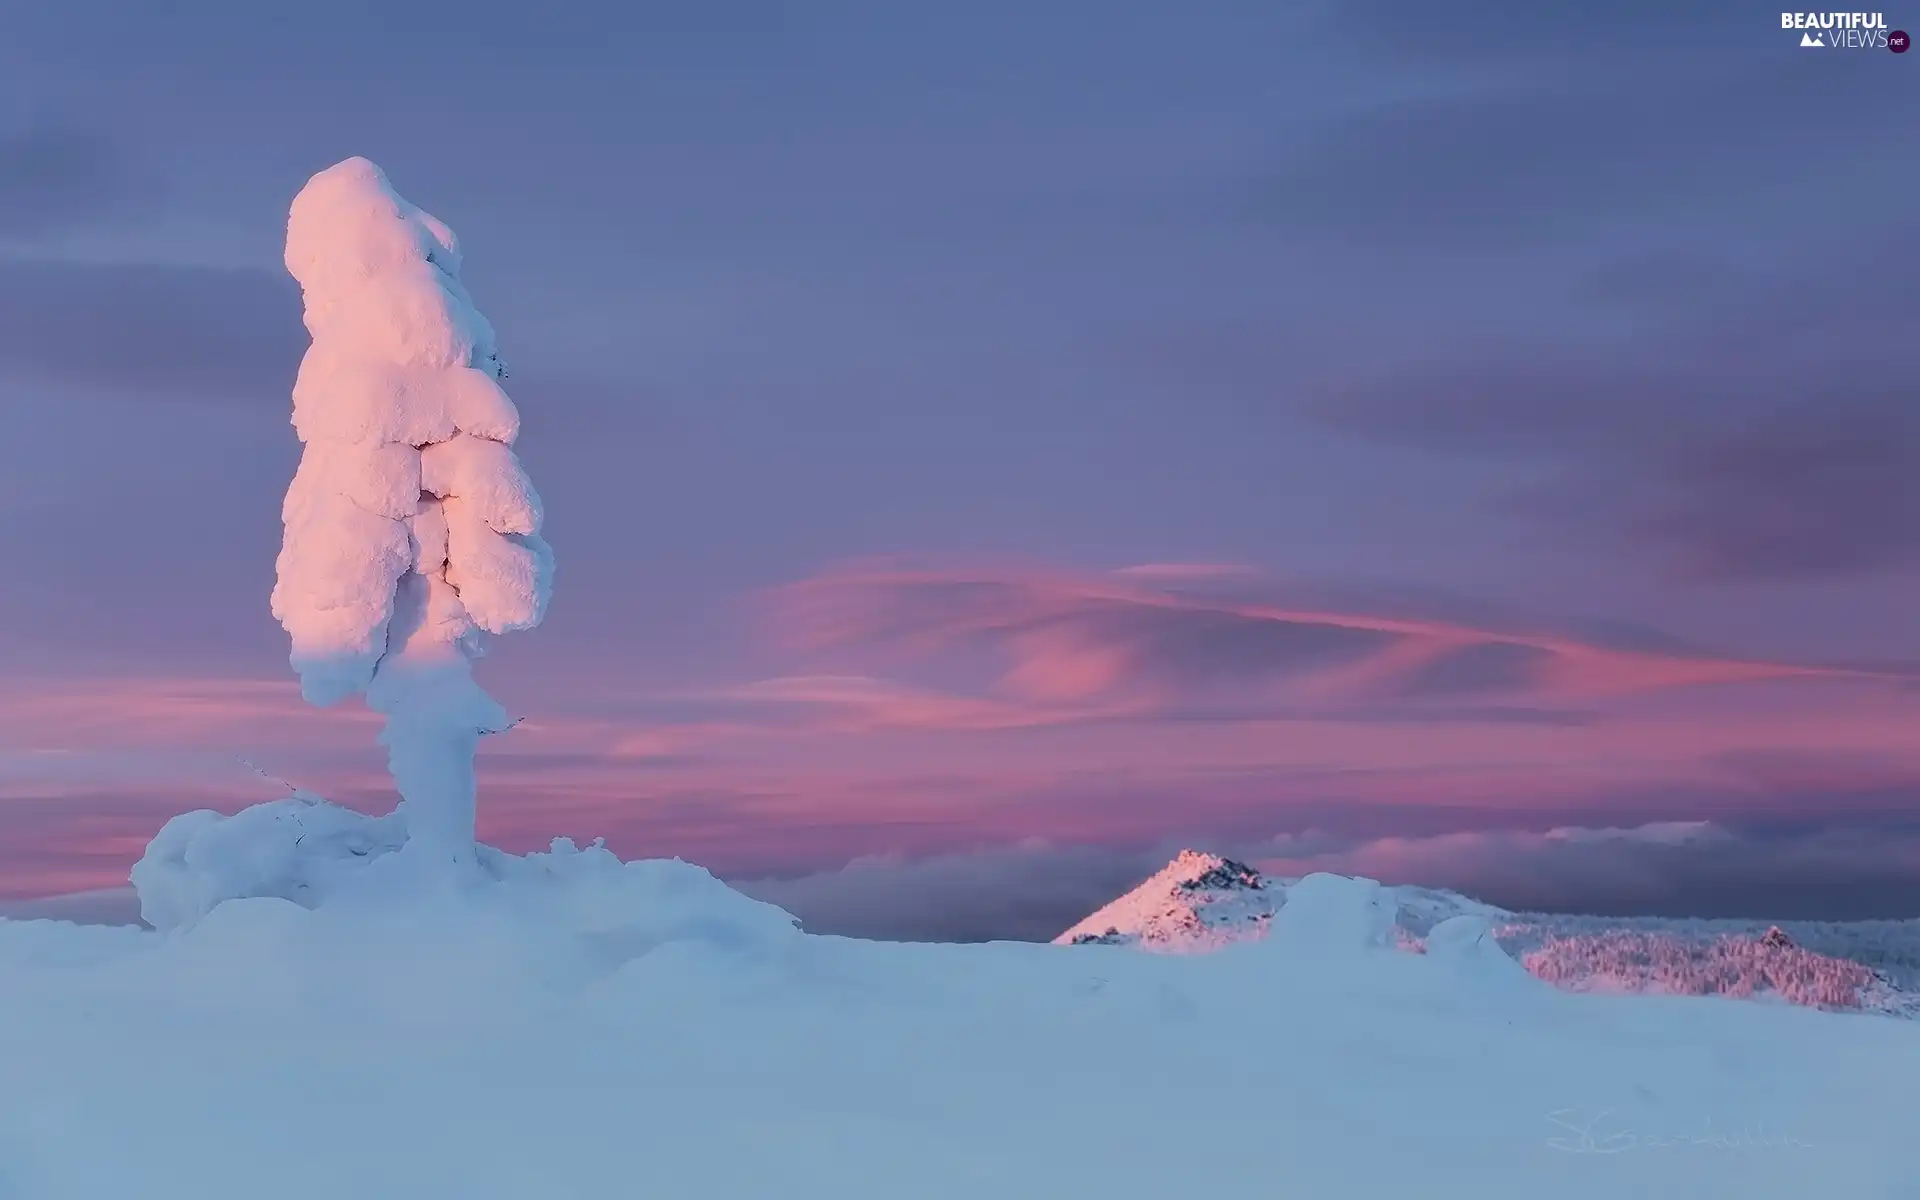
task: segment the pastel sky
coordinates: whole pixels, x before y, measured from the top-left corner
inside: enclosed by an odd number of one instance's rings
[[[1190,843],[1245,854],[1282,871],[1336,869],[1467,888],[1512,905],[1789,916],[1920,915],[1920,400],[1913,383],[1920,59],[1807,49],[1751,4],[1368,0],[1294,4],[403,3],[72,2],[8,14],[0,82],[0,899],[114,886],[167,815],[273,797],[281,778],[367,808],[392,803],[366,712],[303,707],[267,605],[294,442],[287,395],[305,340],[297,290],[278,264],[287,203],[311,172],[361,153],[462,236],[471,291],[499,330],[560,569],[547,625],[501,641],[482,678],[526,723],[482,748],[482,835],[514,848],[603,834],[623,855],[684,855],[790,904],[815,926],[900,936],[1047,936]]]

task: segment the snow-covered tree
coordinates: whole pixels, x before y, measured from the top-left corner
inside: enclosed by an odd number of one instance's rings
[[[292,639],[291,660],[308,701],[326,707],[359,692],[386,718],[383,734],[410,848],[443,863],[473,860],[476,789],[472,759],[480,736],[505,728],[508,714],[471,677],[484,635],[528,628],[541,621],[550,591],[554,561],[541,536],[542,504],[511,448],[520,428],[517,409],[498,383],[505,376],[491,327],[460,282],[461,252],[448,226],[399,197],[377,165],[356,156],[314,175],[291,205],[284,262],[301,286],[311,340],[293,389],[293,424],[305,448],[283,505],[284,536],[271,608]]]

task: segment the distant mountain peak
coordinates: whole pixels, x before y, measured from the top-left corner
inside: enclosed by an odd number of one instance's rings
[[[1262,890],[1268,883],[1255,868],[1236,860],[1188,849],[1181,851],[1163,872],[1176,879],[1178,888],[1186,892],[1207,891]]]
[[[1253,866],[1232,858],[1185,848],[1161,869],[1129,892],[1107,904],[1054,939],[1057,944],[1122,944],[1164,953],[1198,953],[1266,937],[1274,914],[1284,905],[1291,881],[1269,879]],[[1389,890],[1397,908],[1405,942],[1412,946],[1437,922],[1466,911],[1494,919],[1506,915],[1504,911],[1449,892],[1399,886]]]
[[[1278,904],[1267,880],[1253,867],[1233,859],[1187,849],[1139,885],[1055,938],[1058,944],[1121,944],[1168,952],[1197,952],[1263,936]]]

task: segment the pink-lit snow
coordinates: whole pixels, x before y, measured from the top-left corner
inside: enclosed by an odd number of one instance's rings
[[[1770,1000],[1833,1009],[1920,1017],[1920,971],[1877,969],[1846,954],[1885,959],[1886,952],[1864,944],[1884,922],[1813,928],[1812,935],[1827,951],[1799,944],[1781,928],[1751,929],[1755,923],[1610,919],[1544,914],[1515,914],[1449,891],[1398,885],[1381,889],[1382,902],[1393,909],[1392,943],[1415,953],[1430,948],[1430,931],[1454,918],[1472,917],[1532,975],[1562,988],[1577,991],[1664,994]],[[1054,943],[1116,945],[1169,954],[1207,953],[1231,944],[1266,938],[1276,915],[1291,904],[1297,881],[1268,878],[1243,862],[1186,849],[1154,875],[1062,933]],[[1920,944],[1920,927],[1906,930],[1907,953]]]
[[[469,663],[483,652],[483,636],[528,628],[541,621],[551,588],[553,557],[540,535],[543,506],[510,446],[520,432],[519,414],[497,382],[505,375],[493,330],[460,281],[463,253],[447,225],[400,197],[377,165],[354,157],[316,174],[294,199],[288,220],[285,263],[301,286],[311,343],[293,390],[293,424],[305,448],[283,506],[285,534],[271,607],[292,638],[292,660],[308,700],[327,706],[359,691],[386,720],[384,734],[410,844],[443,862],[472,863],[475,795],[472,758],[479,736],[507,727],[508,715],[473,679]]]

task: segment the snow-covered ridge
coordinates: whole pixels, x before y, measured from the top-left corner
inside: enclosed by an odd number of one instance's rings
[[[1465,915],[1484,919],[1500,947],[1540,979],[1570,991],[1723,996],[1744,999],[1769,999],[1825,1009],[1866,1011],[1920,1018],[1920,922],[1825,923],[1639,919],[1513,913],[1450,891],[1407,886],[1382,888],[1395,913],[1395,942],[1404,949],[1421,953],[1430,930],[1449,918]],[[1284,909],[1293,880],[1270,879],[1244,862],[1185,849],[1163,869],[1061,934],[1055,943],[1125,945],[1156,953],[1203,953],[1268,936],[1275,913]]]

